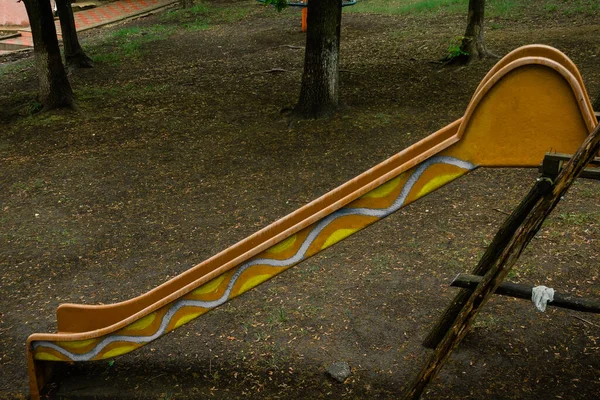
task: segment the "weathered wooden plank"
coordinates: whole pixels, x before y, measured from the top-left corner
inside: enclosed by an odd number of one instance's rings
[[[551,178],[555,178],[566,161],[570,160],[573,155],[560,153],[547,153],[544,158],[543,163],[540,165],[539,170],[543,175]],[[600,158],[595,158],[589,162],[589,166],[583,170],[579,176],[581,178],[600,180],[600,163]],[[591,166],[597,166],[595,168]]]

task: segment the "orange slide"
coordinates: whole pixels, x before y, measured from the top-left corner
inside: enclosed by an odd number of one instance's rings
[[[491,70],[478,87],[463,117],[328,193],[225,250],[148,292],[124,302],[106,305],[61,304],[57,311],[58,333],[34,333],[27,339],[27,351],[31,399],[38,399],[51,366],[56,362],[75,362],[107,359],[124,354],[143,346],[263,282],[466,173],[478,167],[538,167],[546,152],[574,153],[597,123],[580,75],[574,64],[561,52],[547,46],[533,45],[520,48],[507,55]]]

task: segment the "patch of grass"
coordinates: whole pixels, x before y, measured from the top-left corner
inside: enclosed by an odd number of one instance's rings
[[[269,316],[268,321],[270,323],[284,323],[288,321],[288,317],[287,313],[284,308],[280,307],[276,308],[273,313]]]
[[[118,66],[124,59],[139,58],[145,54],[148,48],[148,44],[157,41],[168,39],[176,33],[181,31],[192,32],[207,30],[215,23],[222,22],[233,22],[244,18],[248,12],[248,6],[231,6],[221,7],[210,4],[199,3],[187,9],[177,9],[160,15],[158,24],[142,28],[137,26],[123,28],[113,33],[109,39],[95,46],[90,46],[88,53],[94,62]]]
[[[514,15],[520,12],[522,6],[525,4],[516,0],[494,0],[486,2],[486,17],[509,17]],[[466,15],[468,7],[464,9]]]
[[[78,100],[84,101],[101,98],[108,100],[108,98],[117,96],[123,93],[134,89],[133,85],[127,85],[121,86],[115,85],[117,86],[85,86],[78,88],[77,93],[76,91]]]
[[[10,186],[10,192],[22,197],[30,193],[43,189],[45,185],[44,181],[40,178],[36,178],[27,182],[16,182]]]
[[[466,4],[468,4],[468,0],[362,0],[355,5],[344,9],[350,12],[398,15],[413,13],[427,13],[443,11],[451,13],[455,13],[459,11],[466,11]]]
[[[31,115],[35,114],[42,110],[43,106],[39,101],[35,100],[31,100],[28,104],[27,114]]]
[[[498,325],[498,321],[494,316],[493,314],[488,314],[480,313],[475,321],[473,325],[473,328],[478,329],[482,329],[489,330],[493,328]]]
[[[111,52],[107,53],[94,54],[92,49],[89,54],[92,60],[96,63],[103,63],[111,65],[116,66],[120,65],[122,58],[120,55]]]
[[[573,212],[571,213],[564,213],[558,215],[558,220],[570,225],[585,226],[585,225],[596,224],[600,223],[600,212],[584,213]]]
[[[115,32],[109,40],[97,46],[91,46],[89,49],[90,56],[94,62],[106,63],[112,65],[119,65],[122,60],[132,58],[139,58],[144,55],[148,44],[152,42],[168,39],[176,32],[178,26],[172,25],[167,25],[157,24],[146,28],[134,27],[123,28]]]
[[[518,15],[526,15],[534,13],[560,14],[569,15],[581,14],[592,15],[600,12],[600,3],[596,0],[548,0],[544,1],[534,0],[487,0],[485,10],[486,18],[502,17],[506,18]],[[456,15],[466,15],[468,8],[468,0],[362,0],[354,6],[345,8],[347,12],[395,15],[414,14],[435,14],[440,13]]]
[[[191,32],[200,31],[209,29],[210,25],[207,21],[200,20],[196,20],[191,22],[187,22],[182,25],[185,30]]]
[[[63,116],[58,114],[54,114],[50,112],[45,113],[33,114],[26,118],[22,120],[22,123],[27,126],[34,127],[50,127],[54,125],[64,123],[66,118]]]
[[[375,116],[376,120],[382,124],[383,125],[389,125],[392,123],[392,119],[390,115],[389,114],[381,113],[376,113]]]
[[[302,313],[305,317],[310,318],[316,317],[317,316],[322,313],[323,309],[322,307],[317,306],[309,304],[307,304],[302,307]]]
[[[17,73],[21,73],[30,68],[34,65],[34,59],[27,59],[25,60],[20,60],[20,61],[8,64],[0,65],[0,79]]]
[[[449,45],[447,49],[447,58],[448,60],[452,60],[458,57],[464,56],[468,56],[468,53],[464,51],[461,47],[464,37],[460,36],[454,39]]]
[[[592,15],[598,14],[600,11],[600,3],[596,0],[548,0],[544,2],[544,10],[550,13],[567,15],[567,16],[579,14]]]
[[[186,9],[180,9],[169,11],[159,17],[162,22],[177,22],[183,19],[188,19],[193,18],[198,19],[203,18],[207,18],[209,13],[209,6],[199,3],[191,7]]]
[[[219,6],[211,4],[198,3],[187,9],[180,9],[167,12],[160,17],[162,23],[178,24],[188,31],[201,30],[208,29],[210,26],[220,22],[229,23],[241,20],[248,14],[248,8],[243,6]]]

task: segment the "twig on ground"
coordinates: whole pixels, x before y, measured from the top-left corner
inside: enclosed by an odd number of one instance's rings
[[[147,380],[148,382],[156,379],[163,376],[168,375],[165,373],[161,373],[163,374],[160,374],[150,378]]]
[[[304,49],[304,46],[287,45],[282,45],[279,47],[285,47],[291,49]]]
[[[493,208],[493,210],[501,213],[506,215],[510,215],[509,213],[497,208]]]
[[[575,315],[573,315],[573,317],[582,321],[586,323],[595,327],[600,328],[600,326],[590,321]]]
[[[10,326],[10,327],[0,329],[0,335],[5,334],[3,333],[11,329],[14,326]]]
[[[288,71],[282,68],[273,68],[269,70],[260,71],[259,73],[279,73],[288,72]]]

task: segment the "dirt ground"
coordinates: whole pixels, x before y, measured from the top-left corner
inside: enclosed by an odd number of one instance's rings
[[[289,10],[279,15],[250,1],[212,1],[215,8],[241,7],[243,12],[215,14],[206,29],[172,31],[169,37],[144,42],[130,57],[117,52],[119,32],[128,29],[140,38],[162,19],[157,15],[85,33],[83,43],[97,59],[97,67],[70,75],[79,108],[31,115],[37,80],[30,60],[10,61],[0,79],[0,399],[27,398],[25,340],[30,333],[54,331],[56,306],[62,302],[107,303],[129,299],[152,288],[290,212],[461,116],[478,83],[496,60],[486,60],[465,68],[442,69],[432,61],[442,57],[451,39],[463,32],[464,17],[438,15],[385,16],[344,13],[341,52],[341,97],[345,107],[332,119],[302,122],[289,127],[281,109],[293,105],[298,96],[303,60],[304,35],[299,32],[299,13]],[[396,398],[419,371],[429,353],[420,343],[456,291],[447,284],[457,273],[471,271],[498,228],[535,180],[536,170],[483,169],[475,171],[144,348],[114,360],[68,366],[51,387],[50,399],[221,399],[244,398],[285,399]],[[429,399],[594,399],[600,392],[600,317],[552,308],[541,314],[527,301],[496,297],[486,307],[475,326],[423,397]],[[512,281],[553,287],[560,293],[600,299],[600,182],[579,180],[563,200],[510,275]],[[600,17],[529,15],[492,21],[486,35],[488,47],[500,56],[523,44],[542,43],[560,48],[577,63],[590,94],[600,93]],[[336,383],[324,371],[335,361],[347,361],[353,370],[346,383]],[[120,60],[100,56],[119,53]]]

